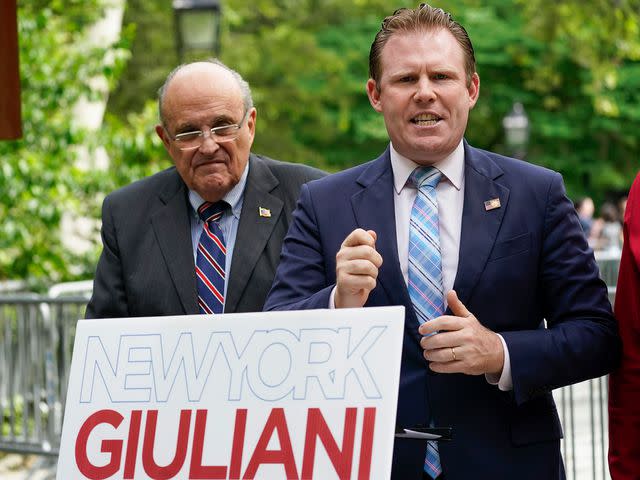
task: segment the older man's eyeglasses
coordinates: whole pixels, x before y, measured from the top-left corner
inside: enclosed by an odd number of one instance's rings
[[[201,147],[205,139],[209,136],[217,143],[231,142],[238,138],[240,129],[248,116],[249,110],[247,110],[239,123],[214,127],[209,130],[201,131],[203,130],[185,132],[176,135],[173,139],[180,150],[193,150]]]

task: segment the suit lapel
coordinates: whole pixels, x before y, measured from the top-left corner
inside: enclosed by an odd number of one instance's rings
[[[270,193],[280,184],[277,179],[260,159],[251,154],[249,161],[249,171],[243,199],[243,204],[237,233],[227,291],[227,298],[225,302],[225,312],[234,312],[252,274],[257,262],[267,243],[278,221],[283,209],[283,201]],[[270,210],[270,216],[260,216],[260,208]]]
[[[180,299],[185,314],[195,314],[199,312],[197,303],[195,269],[189,219],[190,214],[187,204],[185,185],[175,171],[172,181],[159,195],[160,207],[151,215],[151,222],[157,240],[172,281]]]
[[[374,230],[377,234],[376,248],[383,258],[383,264],[379,271],[378,282],[388,299],[387,305],[405,305],[405,327],[418,342],[420,337],[417,331],[418,322],[413,309],[399,263],[395,219],[393,175],[388,148],[385,153],[370,165],[356,181],[364,188],[352,196],[351,202],[358,226],[366,230]]]
[[[461,301],[466,304],[470,298],[481,273],[485,267],[488,258],[494,244],[508,204],[509,194],[509,189],[493,181],[502,175],[502,170],[484,153],[469,146],[465,143],[465,191],[458,267],[454,287]],[[500,207],[487,210],[484,203],[497,198],[500,202]]]

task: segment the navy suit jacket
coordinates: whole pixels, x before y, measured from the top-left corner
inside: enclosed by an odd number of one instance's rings
[[[406,313],[397,419],[398,427],[432,423],[453,428],[453,441],[440,443],[440,457],[448,480],[475,478],[508,479],[564,479],[564,469],[559,446],[562,430],[550,390],[610,372],[620,355],[619,337],[604,283],[598,278],[598,270],[559,173],[465,145],[465,187],[459,262],[454,288],[461,300],[484,326],[504,336],[510,355],[513,391],[507,393],[488,383],[484,376],[457,374],[436,374],[430,371],[419,344],[418,324],[399,265],[395,226],[393,177],[388,150],[374,161],[304,185],[283,249],[282,259],[264,309],[279,310],[327,308],[335,280],[336,254],[346,236],[357,227],[377,231],[376,248],[383,257],[376,288],[372,291],[365,306],[404,305]],[[392,479],[421,479],[426,443],[419,440],[395,439]],[[501,207],[487,210],[484,201],[499,198]]]

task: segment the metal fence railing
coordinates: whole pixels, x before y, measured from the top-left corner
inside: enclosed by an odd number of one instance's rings
[[[87,297],[64,297],[56,298],[23,294],[0,297],[0,419],[0,451],[56,455],[58,451],[76,320],[83,317]]]
[[[564,458],[567,480],[610,480],[607,458],[608,446],[608,377],[606,376],[555,390],[553,394],[557,404],[563,427],[562,453]],[[620,251],[596,251],[595,256],[600,272],[600,277],[607,283],[609,299],[613,306],[615,297],[620,259]]]
[[[564,438],[561,443],[567,478],[571,480],[610,480],[607,461],[608,441],[607,388],[608,377],[601,377],[555,390],[553,394],[557,405],[564,431]]]
[[[76,321],[83,317],[89,293],[90,282],[52,289],[47,297],[30,294],[0,294],[0,437],[0,451],[54,455],[58,452]],[[607,405],[607,378],[603,377],[553,391],[565,433],[562,449],[568,480],[610,480],[607,463],[608,428]],[[603,279],[608,283],[610,299],[613,303],[619,259],[602,257],[598,259]]]
[[[621,252],[608,250],[609,251],[596,251],[595,256],[600,272],[600,276],[608,286],[609,298],[613,306],[620,263],[620,258]]]

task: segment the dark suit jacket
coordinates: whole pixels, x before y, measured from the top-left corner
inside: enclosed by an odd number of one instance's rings
[[[399,265],[395,226],[392,172],[388,150],[376,160],[303,186],[297,210],[283,247],[283,254],[265,310],[326,308],[335,282],[336,253],[345,237],[357,227],[377,231],[376,246],[383,258],[376,287],[371,293],[365,306],[404,305],[406,313],[397,419],[398,426],[427,425],[431,418],[436,426],[453,426],[453,441],[440,444],[440,457],[448,480],[463,480],[468,478],[553,480],[565,478],[559,445],[562,432],[551,389],[608,373],[619,354],[619,340],[607,293],[571,202],[566,198],[561,176],[554,172],[465,145],[465,192],[458,268],[454,288],[462,301],[488,329],[501,333],[509,349],[514,391],[503,392],[480,376],[430,373],[419,344],[418,323]],[[426,445],[422,440],[395,439],[393,479],[421,479]],[[486,210],[484,201],[500,198],[501,208]]]
[[[104,318],[194,314],[198,313],[197,292],[189,216],[188,189],[174,167],[127,186],[107,196],[103,204],[102,221],[103,251],[97,267],[92,297],[87,308],[86,318]],[[249,161],[249,169],[227,291],[225,312],[261,311],[278,263],[282,243],[291,219],[291,214],[303,183],[325,175],[320,171],[303,165],[280,162],[251,154]],[[260,206],[271,211],[271,217],[262,217],[257,213]]]

